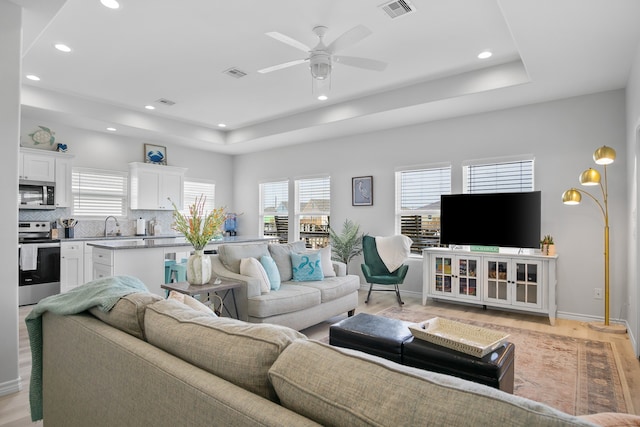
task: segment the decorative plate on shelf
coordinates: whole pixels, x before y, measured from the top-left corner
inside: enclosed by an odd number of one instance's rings
[[[32,133],[28,134],[28,138],[22,138],[21,145],[25,147],[35,148],[47,150],[57,150],[57,145],[55,142],[55,134],[52,130],[47,127],[43,126],[38,126],[38,129],[34,130]]]
[[[459,322],[447,319],[437,317],[414,325],[410,325],[409,328],[414,337],[438,345],[467,354],[480,358],[493,351],[504,343],[509,336],[509,334]]]

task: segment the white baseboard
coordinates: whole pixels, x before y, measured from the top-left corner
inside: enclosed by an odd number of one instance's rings
[[[18,392],[22,390],[22,382],[20,377],[17,378],[17,379],[5,382],[0,384],[0,396],[4,396],[10,394]]]

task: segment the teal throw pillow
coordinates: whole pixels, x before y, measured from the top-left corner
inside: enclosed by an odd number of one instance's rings
[[[265,255],[260,258],[260,262],[264,269],[270,282],[270,286],[271,290],[279,290],[281,283],[281,278],[276,264],[273,258]]]
[[[295,281],[316,281],[323,280],[324,276],[322,268],[320,252],[316,252],[296,253],[292,252],[291,256],[293,279]]]

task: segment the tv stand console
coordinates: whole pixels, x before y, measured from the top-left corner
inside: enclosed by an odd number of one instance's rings
[[[556,272],[557,256],[492,253],[480,253],[442,248],[423,249],[423,283],[422,304],[426,304],[427,299],[454,301],[490,307],[538,313],[548,315],[550,324],[554,325],[557,311],[556,298],[557,277]]]

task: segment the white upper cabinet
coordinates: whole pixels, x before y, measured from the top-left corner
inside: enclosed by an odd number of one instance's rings
[[[185,168],[166,166],[144,163],[135,162],[129,164],[130,168],[130,209],[158,210],[173,210],[172,201],[181,209],[183,202],[183,193]]]
[[[21,150],[19,157],[19,179],[34,181],[55,182],[55,157],[50,154],[42,153],[44,154],[28,152]]]
[[[67,157],[57,157],[55,160],[55,183],[56,187],[55,194],[55,207],[71,207],[72,203],[72,159]]]

